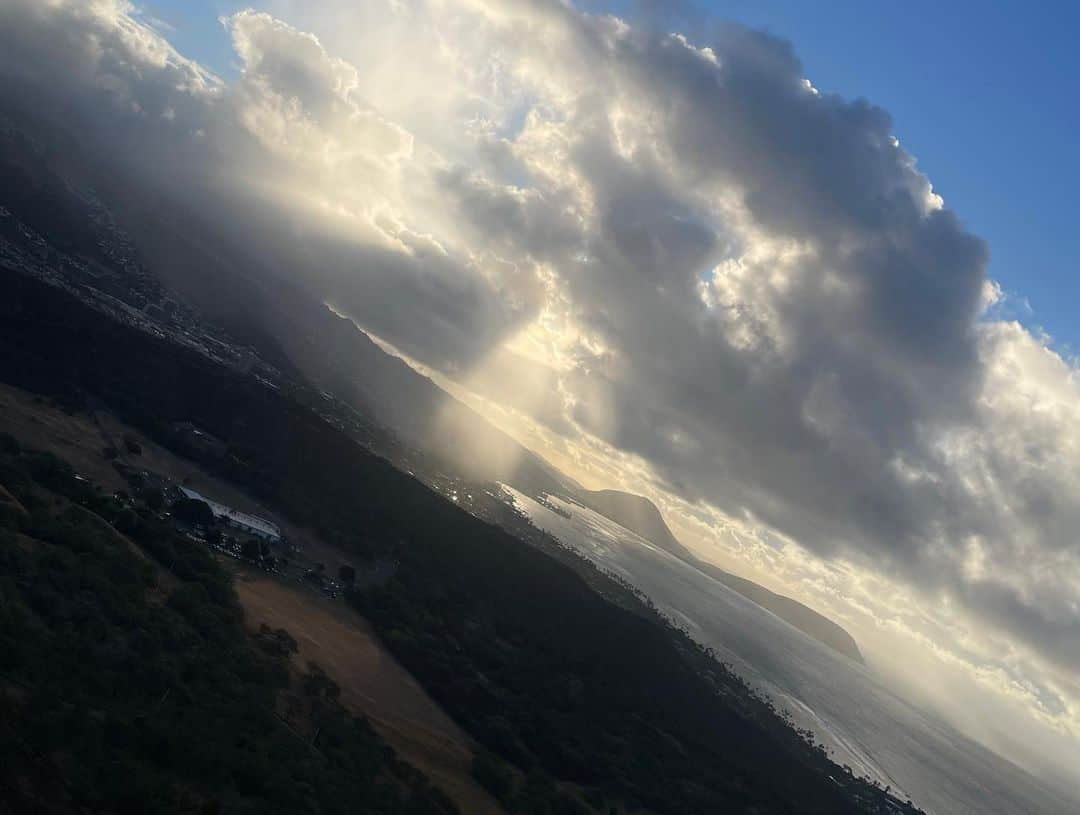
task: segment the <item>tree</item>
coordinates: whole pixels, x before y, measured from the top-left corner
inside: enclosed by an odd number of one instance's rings
[[[21,448],[17,440],[10,434],[5,432],[0,434],[0,453],[14,455],[18,454]]]
[[[281,657],[287,658],[298,651],[298,644],[288,631],[282,628],[273,629],[265,623],[261,623],[257,639],[261,648],[267,653]]]
[[[485,749],[481,748],[475,753],[472,765],[472,775],[479,783],[497,799],[504,804],[510,803],[514,790],[514,780],[512,772],[507,764]]]
[[[172,510],[173,516],[179,520],[192,525],[197,525],[209,528],[214,525],[215,519],[213,513],[209,505],[204,501],[196,499],[184,498],[174,504]]]
[[[142,499],[151,510],[158,512],[164,507],[165,501],[161,490],[151,488],[143,491],[140,495]]]
[[[352,585],[355,581],[356,574],[354,567],[349,564],[342,564],[339,568],[338,572],[339,580],[346,585]]]

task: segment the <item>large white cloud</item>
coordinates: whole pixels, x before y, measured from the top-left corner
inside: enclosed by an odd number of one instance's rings
[[[912,644],[1075,743],[1080,724],[1080,555],[1074,534],[1080,515],[1080,389],[1076,369],[1023,326],[991,319],[986,245],[964,229],[897,141],[886,111],[819,92],[807,81],[789,43],[732,25],[702,43],[547,0],[403,0],[340,4],[271,3],[277,17],[248,11],[227,19],[242,73],[225,83],[176,53],[123,2],[9,0],[0,9],[0,61],[9,101],[31,98],[85,133],[87,147],[214,220],[226,242],[268,274],[288,276],[349,312],[363,325],[478,397],[508,426],[579,470],[651,491],[684,529],[722,536],[729,554],[767,569],[850,623]],[[322,42],[279,18],[318,27]]]

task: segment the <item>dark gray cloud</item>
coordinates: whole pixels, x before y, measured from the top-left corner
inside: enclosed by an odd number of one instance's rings
[[[889,466],[896,455],[925,459],[917,429],[931,418],[966,416],[979,378],[975,329],[987,257],[983,243],[965,232],[947,210],[929,208],[929,186],[891,137],[889,117],[878,109],[809,92],[789,45],[754,32],[729,26],[714,44],[718,65],[667,34],[647,33],[618,39],[591,56],[607,72],[598,77],[649,110],[652,142],[629,156],[621,154],[612,120],[587,99],[573,121],[567,158],[595,201],[595,217],[575,232],[536,228],[512,195],[463,208],[501,242],[515,244],[559,269],[576,319],[600,336],[618,358],[609,369],[590,373],[579,414],[585,422],[597,388],[619,409],[616,421],[588,428],[621,449],[640,453],[687,496],[746,506],[815,547],[828,550],[845,541],[869,541],[887,551],[913,545],[933,517],[910,506],[914,499]],[[732,193],[756,227],[779,240],[800,242],[805,258],[791,263],[784,291],[752,291],[745,301],[710,309],[699,291],[721,263],[745,253],[745,230],[708,210],[714,189]],[[755,309],[771,311],[784,346],[751,325]],[[728,330],[742,320],[756,336],[750,348],[734,343]],[[767,276],[768,264],[750,274]]]
[[[530,280],[481,268],[483,262],[446,249],[431,232],[419,232],[387,206],[353,220],[326,207],[327,191],[359,188],[371,198],[344,202],[343,208],[391,198],[394,185],[428,183],[396,167],[412,147],[408,134],[380,117],[355,94],[355,69],[328,56],[316,40],[264,15],[244,13],[230,23],[245,72],[230,86],[172,50],[162,38],[130,16],[124,4],[41,3],[14,0],[0,9],[0,76],[4,77],[3,105],[25,123],[35,121],[50,134],[60,133],[99,169],[99,178],[110,176],[132,215],[131,227],[145,236],[159,232],[155,217],[175,218],[177,211],[200,236],[190,244],[142,242],[146,253],[183,276],[182,264],[223,263],[250,275],[270,274],[304,283],[316,296],[332,298],[375,331],[424,361],[447,370],[465,370],[536,310]],[[216,246],[209,259],[203,245],[209,239]],[[152,196],[177,208],[168,212]]]

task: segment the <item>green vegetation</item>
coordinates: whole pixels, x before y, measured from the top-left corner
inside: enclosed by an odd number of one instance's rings
[[[264,629],[255,638],[246,633],[230,580],[205,548],[182,538],[143,504],[132,506],[102,494],[51,455],[21,450],[11,437],[0,437],[0,482],[25,511],[0,513],[0,756],[0,811],[26,813],[450,813],[455,809],[414,770],[398,761],[365,721],[349,715],[336,701],[337,688],[315,665],[298,677],[289,660],[297,645],[286,632]]]
[[[315,528],[324,538],[359,557],[392,556],[401,564],[387,585],[351,595],[352,602],[371,619],[386,643],[438,701],[487,749],[478,759],[474,775],[515,813],[538,815],[587,811],[673,815],[708,812],[827,813],[914,812],[841,769],[733,676],[680,633],[653,616],[632,613],[606,601],[571,569],[499,529],[483,523],[367,451],[289,397],[177,347],[107,321],[67,295],[15,275],[0,280],[10,296],[0,303],[0,331],[0,377],[75,404],[88,393],[166,445],[171,423],[190,422],[229,445],[227,456],[208,456],[203,464],[248,488],[297,523]],[[203,609],[203,594],[193,587],[194,598],[177,601]],[[154,553],[169,564],[170,551]]]
[[[214,525],[215,517],[209,505],[204,501],[196,499],[182,498],[174,503],[171,508],[172,515],[178,520],[191,525],[196,525],[208,528]]]

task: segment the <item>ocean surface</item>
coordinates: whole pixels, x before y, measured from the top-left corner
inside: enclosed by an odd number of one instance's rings
[[[1026,772],[969,739],[935,717],[922,712],[895,694],[869,669],[848,660],[722,584],[600,514],[576,504],[550,497],[551,503],[570,516],[566,518],[507,486],[508,499],[538,527],[582,553],[602,568],[620,576],[649,596],[656,606],[700,642],[711,647],[745,679],[790,712],[798,726],[810,728],[835,761],[891,787],[900,799],[907,797],[931,815],[1065,815],[1080,812],[1076,802],[1068,802]]]

